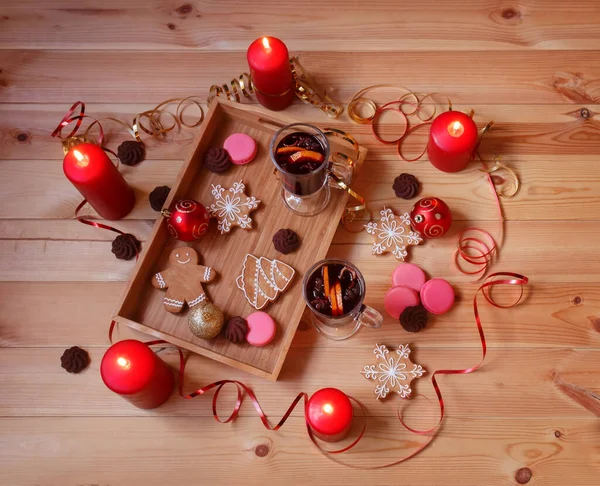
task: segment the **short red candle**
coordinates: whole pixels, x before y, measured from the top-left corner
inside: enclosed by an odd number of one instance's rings
[[[103,358],[100,367],[101,376],[106,386],[112,391],[120,395],[138,408],[149,409],[157,407],[166,401],[171,394],[174,382],[171,370],[167,364],[161,359],[145,344],[136,340],[125,340],[116,343],[108,349]]]
[[[428,157],[433,166],[444,172],[457,172],[463,170],[473,158],[478,137],[476,125],[470,117],[462,112],[448,111],[439,115],[432,123],[427,148]]]
[[[294,97],[293,82],[288,50],[285,44],[279,39],[272,37],[263,37],[254,41],[247,50],[247,59],[258,102],[268,109],[277,111],[285,109],[292,103]]]
[[[332,388],[325,388],[319,390],[312,395],[307,404],[307,420],[315,436],[324,441],[331,442],[336,442],[345,438],[351,429],[353,414],[352,405],[348,396],[338,389]]]
[[[134,192],[102,148],[94,144],[88,143],[83,143],[76,146],[68,152],[63,161],[63,169],[66,176],[102,218],[110,220],[118,220],[125,216],[132,210],[135,203],[135,196]]]

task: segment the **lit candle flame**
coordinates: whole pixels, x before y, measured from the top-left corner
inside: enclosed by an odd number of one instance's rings
[[[77,165],[81,167],[86,167],[89,163],[89,159],[84,156],[81,152],[75,149],[74,148],[73,153],[74,155],[77,160]]]
[[[452,136],[457,137],[461,136],[464,132],[464,128],[462,124],[458,121],[455,121],[448,126],[448,131]]]
[[[326,403],[328,404],[324,404],[323,409],[324,412],[328,414],[329,414],[333,413],[334,409],[334,407],[330,404]]]
[[[119,357],[117,360],[117,364],[121,367],[125,369],[129,369],[131,366],[131,365],[130,361],[123,357]]]
[[[263,37],[262,39],[262,43],[265,49],[270,51],[271,49],[268,38],[267,37]]]

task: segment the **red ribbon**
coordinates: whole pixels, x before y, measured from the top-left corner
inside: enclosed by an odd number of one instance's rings
[[[76,101],[66,113],[61,121],[52,133],[51,136],[61,139],[68,139],[76,135],[81,125],[84,118],[89,118],[94,120],[86,130],[84,136],[90,131],[93,126],[97,124],[100,132],[97,143],[101,147],[104,139],[104,132],[102,126],[99,121],[95,118],[85,114],[85,103],[81,101]],[[62,130],[74,121],[76,122],[75,126],[67,136],[62,136]],[[79,106],[79,114],[75,116],[71,116],[74,114]]]
[[[205,386],[187,394],[183,392],[186,361],[182,350],[177,347],[180,359],[179,376],[179,395],[186,399],[192,399],[215,389],[212,401],[212,410],[214,419],[220,423],[228,423],[234,420],[239,414],[245,392],[250,399],[262,423],[267,430],[276,431],[282,427],[298,404],[303,401],[305,418],[308,435],[319,451],[331,460],[346,466],[361,469],[375,469],[387,467],[399,464],[417,455],[433,441],[442,422],[445,414],[445,406],[441,391],[435,375],[467,374],[472,373],[482,366],[487,353],[487,346],[479,311],[477,300],[480,292],[488,302],[497,308],[510,308],[516,306],[520,301],[523,295],[523,286],[528,283],[528,278],[520,274],[508,272],[501,272],[490,275],[478,289],[474,297],[473,304],[474,318],[478,330],[482,348],[482,357],[479,363],[469,368],[456,370],[448,369],[436,370],[432,376],[432,383],[435,390],[440,408],[440,419],[435,426],[427,430],[416,430],[405,424],[399,409],[398,414],[399,420],[408,431],[420,435],[431,435],[430,439],[420,446],[409,455],[390,463],[374,466],[356,466],[345,463],[331,455],[338,454],[348,451],[358,444],[366,432],[366,409],[360,402],[352,397],[348,397],[357,404],[365,415],[365,419],[360,435],[349,445],[339,450],[325,450],[315,437],[309,424],[307,416],[307,409],[308,395],[304,392],[299,393],[276,425],[271,425],[252,389],[243,383],[235,380],[220,380]],[[217,412],[217,405],[219,394],[226,384],[234,384],[237,389],[237,396],[236,403],[229,417],[223,421]],[[521,289],[520,295],[516,301],[508,305],[503,305],[496,303],[491,295],[491,288],[499,285],[519,285]],[[168,343],[162,339],[145,343],[149,346]],[[112,336],[116,322],[112,320],[109,331],[109,338],[112,343]]]
[[[436,379],[436,375],[470,374],[481,367],[485,359],[487,352],[487,346],[477,303],[477,299],[480,292],[489,303],[495,307],[505,309],[516,306],[520,301],[523,295],[523,286],[529,282],[527,277],[516,273],[508,272],[499,272],[490,275],[478,289],[473,300],[473,306],[474,316],[480,339],[482,348],[482,357],[479,363],[474,366],[464,369],[454,370],[448,369],[436,370],[433,374],[431,380],[437,396],[440,408],[440,418],[437,424],[431,429],[420,431],[407,426],[399,413],[399,419],[406,428],[413,433],[422,435],[433,433],[442,423],[445,413],[445,407],[441,391]],[[521,291],[517,300],[511,304],[507,305],[501,305],[495,302],[491,295],[491,288],[500,285],[519,285]],[[501,280],[494,280],[497,278],[501,278]]]
[[[85,130],[84,138],[92,127],[97,124],[99,129],[100,134],[98,138],[97,143],[103,150],[113,155],[117,160],[116,167],[119,168],[119,160],[117,155],[111,150],[101,145],[104,139],[104,132],[99,120],[85,114],[85,104],[81,101],[76,101],[66,113],[61,121],[50,136],[62,139],[68,139],[76,135],[81,125],[84,118],[90,118],[95,121]],[[79,216],[79,212],[88,201],[84,198],[75,211],[75,218],[81,223],[101,229],[112,231],[121,235],[127,234],[114,227],[87,219],[83,217]],[[72,122],[76,122],[75,126],[67,136],[62,136],[62,130]],[[139,251],[136,245],[136,262],[139,256]],[[73,117],[73,115],[79,107],[79,113]],[[112,335],[112,327],[110,332]]]

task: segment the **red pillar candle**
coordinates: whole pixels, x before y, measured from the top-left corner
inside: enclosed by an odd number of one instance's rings
[[[473,158],[478,136],[476,125],[470,117],[462,112],[448,111],[439,115],[432,123],[427,148],[428,157],[433,166],[444,172],[457,172],[463,170]]]
[[[353,414],[352,405],[348,396],[338,389],[332,388],[324,388],[314,393],[309,400],[307,406],[307,420],[315,436],[324,441],[331,442],[336,442],[345,438],[351,429]]]
[[[149,409],[157,407],[166,401],[171,394],[174,382],[171,370],[167,364],[161,359],[145,344],[136,340],[125,340],[116,343],[109,348],[103,357],[100,367],[101,376],[106,386],[112,391],[120,395],[138,408]]]
[[[101,147],[90,143],[83,143],[76,146],[68,152],[63,161],[63,169],[66,176],[102,218],[110,220],[118,220],[127,215],[132,209],[135,203],[135,193]]]
[[[261,105],[271,110],[279,111],[284,109],[292,103],[294,97],[293,82],[288,50],[285,44],[279,39],[272,37],[263,37],[254,41],[247,50],[247,58],[253,83],[255,88],[257,99]]]

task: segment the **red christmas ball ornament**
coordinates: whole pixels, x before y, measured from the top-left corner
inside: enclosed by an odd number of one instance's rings
[[[419,232],[424,238],[437,238],[445,234],[451,225],[452,217],[450,209],[444,201],[438,198],[432,197],[421,199],[415,203],[410,213],[411,224],[414,230]]]
[[[204,205],[194,200],[181,200],[176,202],[174,208],[169,210],[163,210],[162,213],[166,218],[167,229],[172,236],[184,242],[189,242],[201,238],[208,231],[209,221],[209,214]]]

